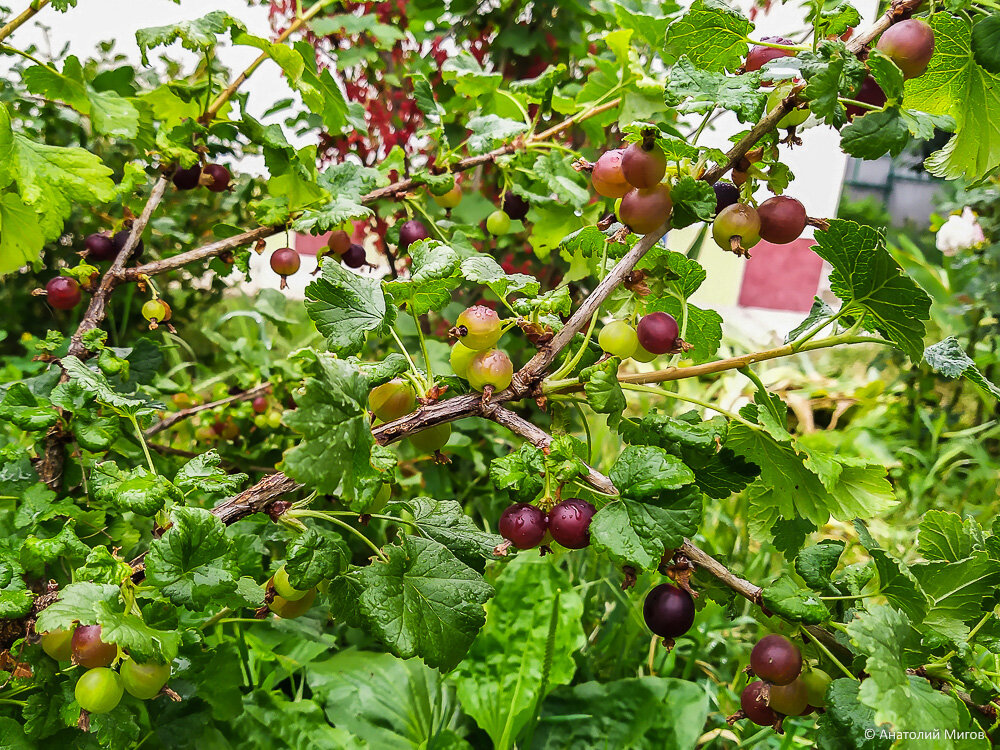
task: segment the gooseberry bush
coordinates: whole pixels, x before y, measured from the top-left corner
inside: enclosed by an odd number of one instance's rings
[[[900,502],[883,457],[830,431],[825,443],[800,428],[790,395],[764,385],[758,363],[822,355],[967,381],[991,410],[1000,391],[976,365],[976,344],[928,337],[947,316],[890,252],[882,230],[835,217],[808,216],[786,156],[820,131],[837,131],[844,152],[869,160],[945,135],[923,164],[930,174],[985,189],[1000,167],[1000,110],[995,3],[895,1],[867,27],[851,2],[802,4],[809,27],[763,38],[744,14],[722,2],[522,3],[491,10],[465,3],[274,3],[275,38],[260,38],[225,11],[136,33],[142,65],[127,64],[106,46],[88,60],[16,46],[25,22],[71,23],[87,0],[36,0],[0,27],[0,49],[13,65],[0,105],[0,273],[6,276],[0,387],[0,734],[6,747],[693,747],[699,742],[882,749],[909,733],[936,732],[926,747],[985,747],[996,728],[1000,649],[1000,528],[991,516],[932,507],[909,528],[890,524]],[[791,244],[811,227],[837,306],[819,300],[781,346],[742,350],[723,340],[721,315],[690,300],[710,279],[697,258],[703,250],[742,264],[759,243]],[[303,303],[271,289],[242,302],[224,292],[260,255],[285,284],[307,274],[292,233],[323,238]],[[289,93],[260,121],[248,113],[256,70],[278,65]],[[260,51],[246,71],[226,71],[215,52],[227,44]],[[727,376],[749,395],[738,412],[720,405],[717,385]],[[697,227],[688,253],[668,248],[664,235]],[[724,151],[702,141],[711,127],[732,145]],[[241,171],[249,156],[262,156],[264,177]],[[862,397],[879,404],[876,382]]]

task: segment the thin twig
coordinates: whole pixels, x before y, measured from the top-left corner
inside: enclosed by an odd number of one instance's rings
[[[178,422],[191,417],[199,413],[217,408],[233,403],[254,399],[269,392],[271,388],[271,383],[263,383],[252,388],[216,401],[187,408],[171,414],[147,429],[144,434],[148,438],[171,427]]]
[[[18,28],[33,17],[50,3],[50,0],[35,0],[27,8],[11,20],[0,29],[0,40],[6,39],[9,36]]]

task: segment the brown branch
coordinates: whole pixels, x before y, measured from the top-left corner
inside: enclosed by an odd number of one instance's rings
[[[33,17],[51,2],[49,0],[34,0],[27,8],[6,24],[0,30],[0,42],[9,36],[18,28]]]
[[[271,383],[264,383],[249,389],[216,401],[195,406],[175,412],[148,428],[144,433],[145,437],[149,438],[183,420],[191,417],[199,413],[221,407],[229,404],[253,399],[259,396],[271,392]]]
[[[134,281],[146,276],[151,276],[178,269],[197,261],[211,258],[267,238],[284,228],[279,226],[267,226],[256,228],[231,237],[216,241],[202,247],[125,270],[122,280],[129,281]]]
[[[553,440],[552,436],[531,422],[521,417],[512,411],[498,405],[490,405],[486,406],[484,416],[499,424],[526,439],[538,448],[547,449]],[[587,474],[583,477],[584,481],[599,492],[606,495],[618,495],[618,490],[610,479],[587,464]]]
[[[83,336],[88,332],[96,328],[105,318],[107,305],[111,293],[122,277],[124,268],[150,220],[153,212],[159,204],[170,181],[165,175],[161,175],[155,184],[141,214],[133,223],[126,242],[109,269],[101,279],[97,290],[93,295],[83,318],[72,338],[68,354],[82,358],[87,356],[87,351],[82,342]]]

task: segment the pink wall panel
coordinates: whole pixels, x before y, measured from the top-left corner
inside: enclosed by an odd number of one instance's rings
[[[801,238],[793,242],[783,245],[774,245],[762,240],[751,249],[751,257],[746,263],[741,285],[738,304],[742,306],[792,311],[808,312],[819,287],[823,260],[810,249],[814,243],[811,238]]]

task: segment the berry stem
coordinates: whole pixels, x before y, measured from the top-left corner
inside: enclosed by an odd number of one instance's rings
[[[806,51],[810,49],[810,47],[802,45],[786,45],[769,41],[758,40],[753,40],[748,37],[744,37],[745,41],[749,44],[756,46],[771,48],[785,51],[794,52]]]
[[[12,19],[0,29],[0,41],[11,35],[14,31],[33,17],[41,10],[49,4],[51,0],[33,0],[27,8]]]
[[[855,680],[860,679],[844,666],[816,636],[812,634],[808,628],[802,628],[801,631],[806,637],[810,639],[817,648],[848,677]]]
[[[759,431],[763,429],[760,425],[755,424],[735,413],[724,409],[719,406],[697,398],[683,395],[663,389],[627,383],[620,383],[621,387],[626,390],[671,398],[700,406],[707,410],[714,411],[751,429]]]
[[[425,337],[420,324],[419,318],[412,306],[412,304],[408,304],[407,306],[412,316],[417,333],[426,368],[427,378],[427,385],[430,386],[434,384],[434,375],[432,369],[431,359],[427,347]]]
[[[382,562],[387,563],[389,562],[388,558],[380,548],[366,536],[349,524],[344,522],[327,512],[303,509],[289,510],[285,515],[298,518],[307,517],[317,518],[328,521],[348,531],[356,536],[364,542],[375,554]]]
[[[132,425],[144,454],[148,465],[152,474],[157,475],[157,471],[154,464],[148,447],[142,430],[138,423],[136,417],[129,415],[128,418]]]
[[[410,367],[413,374],[419,381],[422,389],[426,388],[427,384],[423,379],[422,373],[418,369],[405,346],[399,336],[393,328],[389,328],[390,332],[397,345],[406,359]],[[419,326],[417,326],[418,330],[419,332]]]
[[[841,104],[850,105],[869,111],[879,111],[883,108],[859,100],[843,97],[838,97],[838,100]]]

